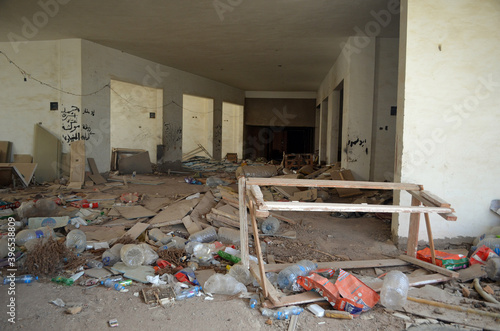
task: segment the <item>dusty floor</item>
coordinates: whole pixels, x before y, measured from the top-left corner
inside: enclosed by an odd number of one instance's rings
[[[273,321],[272,325],[265,324],[266,320],[259,312],[248,307],[248,300],[216,295],[214,301],[208,301],[201,297],[192,298],[165,308],[152,308],[144,303],[141,298],[133,295],[144,286],[140,285],[133,285],[128,293],[120,293],[100,286],[87,289],[78,285],[69,287],[53,284],[46,278],[32,284],[16,284],[16,323],[12,324],[7,321],[6,306],[8,298],[8,286],[0,286],[1,309],[5,312],[0,314],[0,330],[80,330],[84,329],[99,330],[108,328],[109,319],[117,319],[120,329],[127,330],[150,329],[216,330],[288,330],[288,321]],[[331,261],[333,257],[355,260],[363,260],[387,258],[401,254],[390,240],[390,223],[373,217],[346,219],[333,218],[327,213],[285,213],[284,215],[299,222],[295,225],[284,226],[297,231],[297,239],[269,238],[267,253],[273,255],[278,262],[294,262],[304,258],[320,261]],[[348,321],[314,317],[309,311],[305,311],[299,316],[297,330],[402,330],[406,328],[404,320],[393,315],[378,304],[374,309],[353,320]],[[106,192],[118,195],[124,192],[136,192],[153,196],[169,196],[207,190],[205,186],[185,184],[181,176],[171,177],[161,177],[165,184],[159,186],[139,185],[129,184],[128,188],[118,187]],[[76,315],[67,315],[62,308],[49,303],[58,298],[68,303],[75,303],[83,307],[82,312]],[[2,195],[0,198],[28,196],[40,191],[39,187]],[[352,272],[357,275],[375,275],[373,269],[365,269]],[[182,226],[178,225],[171,228],[185,231]]]

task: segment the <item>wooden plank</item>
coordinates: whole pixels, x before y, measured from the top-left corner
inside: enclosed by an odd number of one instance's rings
[[[212,208],[211,211],[214,214],[222,216],[228,219],[232,220],[236,222],[240,222],[240,218],[239,217],[234,215],[235,214],[231,214],[219,209]]]
[[[338,187],[343,188],[376,189],[385,190],[413,190],[418,191],[420,190],[420,186],[416,184],[380,182],[356,181],[346,181],[324,180],[302,179],[287,179],[265,178],[247,178],[247,185],[270,186],[286,186],[309,187],[330,187],[334,188]]]
[[[263,288],[267,288],[268,292],[267,296],[271,301],[275,305],[280,303],[280,294],[269,281],[266,276],[262,277],[265,279],[262,279],[259,271],[259,266],[253,261],[251,261],[249,267],[250,272],[257,281]]]
[[[336,269],[340,268],[346,270],[352,269],[375,268],[399,266],[406,266],[411,264],[407,262],[400,259],[382,259],[378,260],[371,260],[349,261],[343,261],[321,262],[318,263],[318,268],[329,268]],[[266,264],[264,268],[266,272],[278,272],[289,266],[294,265],[294,263],[288,263],[284,264]]]
[[[124,236],[129,236],[133,239],[137,239],[149,226],[150,225],[146,223],[142,223],[138,222],[122,236],[126,237]]]
[[[213,222],[214,221],[222,223],[226,225],[234,228],[239,230],[240,228],[240,222],[235,222],[235,221],[224,217],[224,216],[219,215],[215,215],[211,213],[206,215],[207,219],[208,219]]]
[[[321,174],[325,172],[331,168],[330,166],[326,166],[326,167],[321,168],[318,170],[310,174],[305,176],[305,179],[313,179],[320,175]]]
[[[182,222],[186,228],[189,234],[192,234],[198,232],[202,230],[201,226],[196,223],[192,221],[190,215],[188,215],[183,218],[182,217]]]
[[[298,223],[296,221],[277,213],[269,212],[270,215],[282,221],[286,222],[290,224],[294,224]],[[223,199],[227,204],[232,206],[236,208],[239,208],[238,202],[237,201],[229,200],[223,196]]]
[[[432,264],[436,264],[435,254],[435,250],[433,238],[432,233],[430,220],[428,212],[424,214],[425,220],[426,228],[428,236],[428,240],[430,248],[431,254],[431,258]]]
[[[70,146],[71,150],[70,173],[70,177],[69,181],[73,184],[71,186],[76,188],[77,183],[83,183],[85,179],[85,142],[86,141],[82,140],[72,142]]]
[[[14,154],[14,158],[13,163],[32,163],[33,161],[33,157],[29,154]]]
[[[61,154],[62,149],[60,140],[51,133],[38,124],[34,125],[34,132],[33,162],[38,164],[35,174],[36,180],[38,183],[51,182],[59,178],[60,174]],[[83,182],[82,178],[81,182]]]
[[[259,186],[255,185],[250,185],[252,186],[247,186],[252,193],[253,196],[256,204],[256,208],[262,210],[267,210],[265,201],[264,200],[262,192]]]
[[[157,228],[161,227],[174,225],[183,224],[182,220],[181,219],[177,219],[175,220],[171,220],[169,221],[152,224],[151,223],[151,228]]]
[[[436,205],[423,197],[420,191],[416,191],[408,190],[407,192],[420,201],[424,206],[431,207],[435,207]],[[454,209],[450,207],[451,211],[452,212],[446,213],[438,213],[441,217],[448,221],[455,221],[457,220],[457,216],[453,214],[454,210]]]
[[[319,211],[332,212],[336,211],[343,212],[365,212],[388,213],[427,213],[431,212],[438,213],[445,213],[450,211],[450,208],[433,207],[411,206],[376,205],[356,204],[325,203],[304,202],[266,202],[267,210],[290,211]]]
[[[418,247],[418,238],[420,222],[420,213],[412,213],[410,216],[409,227],[407,247],[407,255],[415,258]],[[420,201],[416,198],[412,196],[411,202],[412,206],[420,206]],[[427,208],[432,208],[430,207],[424,207]]]
[[[334,180],[339,180],[346,181],[350,180],[354,181],[354,178],[350,170],[332,170],[328,172],[331,174],[331,178]],[[364,194],[363,193],[363,192],[357,188],[336,188],[337,194],[338,192],[339,197],[350,197],[360,195]]]
[[[296,192],[300,192],[300,191],[297,187],[293,187],[285,186],[283,187],[277,186],[272,187],[281,194],[290,200],[292,200],[293,196]]]
[[[446,276],[454,278],[458,278],[459,277],[459,273],[454,271],[443,268],[432,264],[407,255],[400,255],[399,258],[400,259],[428,270],[439,273]]]
[[[264,296],[267,297],[269,296],[268,281],[264,269],[264,262],[262,257],[262,253],[261,249],[257,223],[255,213],[255,206],[253,205],[253,201],[249,201],[249,207],[250,217],[252,225],[254,241],[258,262],[261,279],[260,283],[262,287]]]
[[[238,180],[238,192],[240,224],[240,237],[241,259],[242,265],[249,269],[249,258],[248,235],[248,229],[247,210],[246,206],[247,202],[246,193],[247,192],[246,185],[246,178],[241,176]]]
[[[89,174],[88,176],[96,185],[103,184],[107,182],[106,179],[99,174],[97,175],[93,174]]]
[[[315,201],[317,198],[318,197],[316,188],[312,189],[311,189],[304,191],[295,192],[292,199],[294,201]]]
[[[446,207],[450,208],[451,206],[451,204],[447,202],[435,195],[428,191],[423,190],[423,191],[420,192],[423,197],[431,202],[436,205],[442,207]]]

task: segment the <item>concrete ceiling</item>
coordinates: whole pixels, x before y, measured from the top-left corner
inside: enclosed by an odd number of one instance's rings
[[[248,91],[315,91],[340,53],[340,44],[349,36],[357,34],[356,27],[364,32],[367,22],[377,22],[370,13],[386,9],[390,0],[171,0],[167,1],[151,0],[27,0],[19,1],[0,0],[0,41],[9,41],[9,31],[30,40],[50,40],[66,38],[82,38],[153,61],[202,76]],[[387,37],[398,37],[399,16],[391,16],[391,23],[376,36]],[[22,32],[27,20],[32,23],[37,19],[40,26],[37,32],[30,35]],[[40,3],[58,3],[57,14],[53,5],[44,10],[51,15],[43,15]],[[44,17],[48,17],[47,22],[42,21]]]

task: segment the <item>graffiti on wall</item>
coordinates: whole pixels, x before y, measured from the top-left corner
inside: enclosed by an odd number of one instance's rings
[[[175,149],[181,144],[182,140],[182,126],[176,123],[165,123],[164,128],[164,132],[165,150],[171,150]]]
[[[82,116],[95,116],[95,110],[91,111],[85,108],[82,113],[79,107],[75,106],[71,106],[70,109],[64,108],[61,112],[62,128],[63,132],[62,135],[62,139],[68,144],[74,141],[83,140],[89,140],[94,133],[90,125],[85,124],[81,125],[80,122],[80,111],[82,114]]]

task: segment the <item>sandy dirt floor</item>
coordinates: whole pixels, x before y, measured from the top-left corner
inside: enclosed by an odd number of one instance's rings
[[[205,300],[204,296],[187,299],[167,307],[151,307],[143,302],[141,298],[134,294],[145,286],[135,283],[127,293],[122,293],[99,286],[87,289],[79,285],[69,286],[57,285],[42,277],[39,281],[32,284],[16,284],[15,292],[16,306],[16,324],[8,323],[7,304],[9,299],[8,286],[0,286],[0,330],[101,330],[110,328],[107,321],[117,318],[119,329],[128,330],[154,329],[211,330],[288,330],[288,321],[273,320],[271,325],[266,324],[267,318],[261,316],[258,309],[249,309],[248,299],[234,298],[216,294],[213,301]],[[283,213],[298,223],[294,225],[283,224],[283,229],[296,230],[298,239],[291,239],[272,237],[267,239],[267,254],[272,254],[278,262],[290,263],[305,259],[320,261],[327,261],[347,259],[357,260],[383,259],[397,256],[402,253],[390,240],[390,222],[371,217],[345,219],[335,218],[326,213],[313,212],[307,213]],[[353,320],[340,320],[325,318],[318,318],[306,310],[299,316],[296,330],[405,330],[405,320],[391,315],[394,313],[384,309],[381,305],[377,305],[374,309]],[[128,184],[128,187],[118,187],[106,192],[118,196],[125,192],[136,192],[153,196],[169,197],[178,194],[185,194],[208,190],[205,186],[185,184],[181,176],[161,177],[165,184],[158,186]],[[13,193],[4,193],[0,198],[6,199],[32,196],[37,193],[49,194],[38,186]],[[58,298],[69,304],[83,307],[81,312],[75,315],[65,314],[65,309],[56,306],[50,302]],[[358,269],[352,273],[359,276],[376,276],[374,269]],[[181,224],[170,229],[186,232]]]

